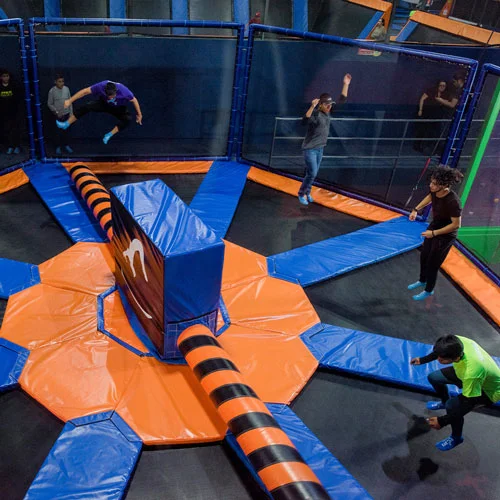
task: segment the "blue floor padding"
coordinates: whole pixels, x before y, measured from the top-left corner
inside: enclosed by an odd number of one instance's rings
[[[69,174],[63,166],[57,163],[38,164],[24,168],[24,170],[32,185],[63,229],[73,242],[103,242],[107,240],[98,223],[87,207],[84,201],[78,193]]]
[[[426,377],[432,372],[445,366],[436,361],[423,365],[414,366],[410,365],[410,359],[417,357],[422,357],[432,352],[432,346],[427,344],[344,328],[325,324],[323,330],[312,329],[302,334],[301,338],[311,352],[319,362],[321,367],[339,370],[365,377],[372,378],[420,390],[434,391]],[[454,390],[452,385],[449,392],[456,395],[459,390]],[[493,358],[496,362],[500,367],[500,358]]]
[[[366,500],[372,498],[334,456],[330,452],[293,411],[287,405],[273,404],[266,404],[282,429],[289,437],[303,458],[316,475],[333,499],[360,500]]]
[[[225,236],[230,225],[235,212],[242,192],[245,185],[247,176],[250,166],[241,164],[236,162],[219,162],[215,161],[206,175],[189,207],[221,238]]]
[[[38,266],[31,264],[3,258],[0,258],[0,299],[8,299],[8,297],[20,291],[40,283],[40,278]]]
[[[298,280],[302,286],[308,286],[322,281],[383,260],[419,247],[424,239],[420,235],[426,228],[428,224],[421,222],[410,222],[406,216],[384,222],[347,234],[339,236],[272,256],[267,258],[270,275],[280,277]]]
[[[17,386],[19,378],[29,355],[29,350],[15,344],[5,339],[0,338],[0,392],[9,390]]]
[[[116,413],[108,412],[77,419],[67,422],[29,489],[24,499],[53,499],[57,498],[72,499],[94,498],[121,499],[137,462],[142,446],[141,440]]]

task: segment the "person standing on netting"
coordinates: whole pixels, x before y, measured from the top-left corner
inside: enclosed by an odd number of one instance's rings
[[[307,132],[302,144],[305,166],[305,174],[304,179],[298,193],[299,202],[303,205],[314,202],[311,192],[312,185],[317,175],[321,162],[323,154],[323,150],[327,143],[330,126],[330,114],[336,104],[329,93],[322,93],[319,98],[313,99],[310,107],[302,119],[302,124],[308,126]],[[352,78],[350,74],[345,74],[343,80],[343,86],[341,94],[338,101],[342,103],[346,101],[349,87]]]
[[[12,81],[10,72],[6,69],[0,69],[0,141],[5,142],[7,147],[6,154],[20,154],[20,149],[21,135],[20,130],[19,117],[22,101],[21,89]]]
[[[420,276],[418,281],[409,285],[407,290],[413,290],[421,287],[425,287],[423,291],[413,296],[413,300],[422,300],[434,294],[434,288],[436,283],[438,270],[448,254],[457,236],[461,223],[461,205],[459,197],[450,187],[454,184],[460,182],[463,176],[457,169],[453,169],[447,166],[439,166],[431,173],[430,188],[430,193],[410,212],[409,221],[415,221],[419,211],[432,203],[432,221],[426,230],[422,234],[424,240],[420,258]]]
[[[58,121],[63,122],[67,122],[73,113],[73,110],[71,105],[66,109],[64,103],[72,97],[69,88],[65,84],[64,76],[61,74],[56,74],[54,81],[55,85],[49,90],[47,104],[48,107]],[[55,142],[56,148],[56,155],[61,155],[63,146],[68,153],[73,153],[73,151],[69,144],[69,131],[56,128]]]
[[[492,357],[475,341],[465,337],[453,335],[449,335],[438,338],[435,343],[432,352],[425,356],[411,359],[411,365],[422,365],[435,360],[442,364],[452,366],[434,371],[428,375],[428,379],[441,401],[429,401],[426,408],[432,411],[446,410],[447,414],[437,417],[432,417],[427,420],[431,427],[437,430],[451,424],[451,435],[435,445],[440,451],[449,451],[463,442],[463,436],[464,416],[478,406],[492,406],[500,400],[500,368]],[[457,396],[450,397],[447,385],[452,384],[462,389],[462,393]]]
[[[104,134],[103,141],[105,145],[114,135],[128,127],[130,123],[130,114],[127,109],[127,105],[130,101],[134,106],[136,113],[136,122],[142,126],[142,115],[140,106],[138,100],[130,90],[123,84],[107,80],[95,84],[91,86],[78,91],[75,95],[64,102],[64,108],[69,109],[73,102],[87,95],[91,95],[98,100],[89,101],[81,107],[75,110],[68,120],[63,122],[56,119],[57,126],[61,129],[66,129],[83,116],[90,112],[109,113],[120,121],[110,132]]]

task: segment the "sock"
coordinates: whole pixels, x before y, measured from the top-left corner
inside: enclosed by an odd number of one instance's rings
[[[104,135],[103,139],[103,143],[106,144],[107,144],[110,139],[113,135],[111,132],[108,132],[108,133]]]

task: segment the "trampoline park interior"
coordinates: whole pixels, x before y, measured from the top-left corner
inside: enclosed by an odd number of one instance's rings
[[[464,444],[444,454],[434,447],[449,431],[428,428],[425,402],[434,397],[426,376],[440,365],[410,366],[410,358],[427,354],[438,336],[451,333],[474,339],[500,363],[500,47],[500,3],[493,1],[437,1],[412,14],[413,3],[376,0],[262,0],[204,1],[200,0],[79,2],[43,1],[0,2],[0,67],[8,69],[22,97],[18,120],[21,133],[20,154],[7,154],[3,143],[0,156],[0,494],[1,499],[107,498],[148,499],[337,499],[500,498],[500,415],[498,407],[476,410],[465,417]],[[411,223],[407,214],[427,193],[429,172],[440,163],[459,169],[466,176],[458,191],[464,208],[457,241],[441,269],[434,296],[418,303],[406,287],[418,277],[419,255],[426,215]],[[132,124],[103,145],[102,138],[115,124],[112,116],[92,113],[73,124],[67,136],[73,153],[57,150],[55,121],[47,106],[47,94],[59,72],[72,93],[104,79],[120,82],[130,88],[140,103],[144,124]],[[347,102],[335,108],[322,164],[312,192],[315,202],[300,206],[296,196],[303,174],[301,115],[322,91],[338,97],[344,73],[353,75]],[[439,79],[449,82],[459,73],[465,81],[455,109],[438,119],[426,119],[422,149],[415,149],[418,104],[421,94]],[[369,40],[379,18],[389,29],[384,43]],[[263,24],[248,22],[258,10]]]

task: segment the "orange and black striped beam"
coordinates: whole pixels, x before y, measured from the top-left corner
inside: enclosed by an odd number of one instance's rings
[[[178,340],[178,347],[217,409],[219,414],[226,423],[257,473],[275,500],[331,499],[316,476],[300,455],[298,451],[264,404],[251,387],[246,384],[240,372],[210,330],[202,325],[195,325],[183,331]]]
[[[93,172],[85,165],[75,165],[69,171],[71,177],[81,195],[96,218],[101,227],[106,233],[109,240],[112,240],[113,232],[111,214],[111,206],[109,193]]]

